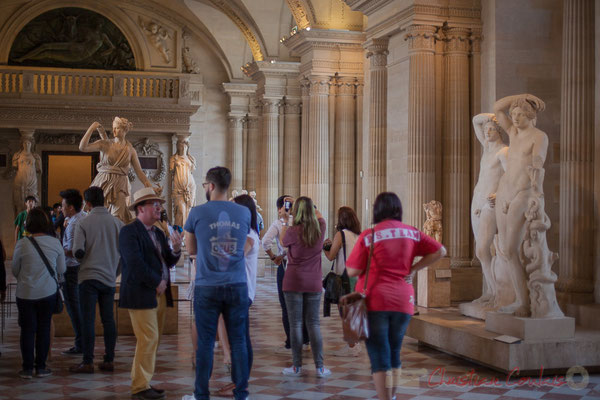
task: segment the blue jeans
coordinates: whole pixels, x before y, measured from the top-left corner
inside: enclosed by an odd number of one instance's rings
[[[114,303],[115,287],[110,287],[96,280],[85,280],[79,286],[79,291],[81,304],[82,322],[82,339],[83,361],[86,364],[92,364],[94,356],[95,332],[96,302],[98,304],[101,320],[103,326],[105,350],[104,362],[113,362],[117,336],[116,327],[114,317]]]
[[[235,399],[246,399],[248,395],[248,384],[249,372],[247,340],[248,311],[249,303],[248,292],[246,283],[221,286],[196,286],[194,293],[194,310],[198,341],[198,346],[196,354],[196,374],[194,395],[196,400],[210,399],[209,381],[213,365],[213,353],[219,314],[223,315],[230,343],[232,364],[231,375],[232,382],[236,385],[234,392]]]
[[[248,358],[248,377],[250,376],[251,370],[253,363],[253,352],[250,334],[250,327],[249,310],[253,303],[253,301],[249,299],[248,311],[247,315],[246,334],[246,339]]]
[[[284,292],[287,307],[289,311],[291,334],[291,344],[293,360],[293,366],[298,367],[302,367],[302,327],[304,322],[308,330],[313,356],[316,368],[323,368],[323,357],[322,338],[320,328],[320,319],[319,319],[321,292],[312,293],[308,292],[288,292]]]
[[[65,280],[62,284],[65,307],[70,318],[75,336],[74,343],[74,347],[78,350],[82,350],[82,337],[81,333],[82,329],[82,319],[81,315],[79,291],[78,280],[78,274],[79,266],[73,266],[71,267],[67,267],[64,276]]]
[[[401,367],[400,355],[401,345],[411,317],[411,315],[405,313],[388,311],[368,311],[369,337],[366,341],[366,347],[371,363],[371,369],[372,373],[394,369]]]
[[[18,323],[21,329],[20,338],[20,346],[22,358],[22,366],[23,370],[31,370],[35,367],[37,369],[46,369],[46,361],[50,346],[50,326],[52,315],[56,302],[56,293],[48,297],[34,300],[16,298],[16,302],[18,310]],[[35,350],[35,359],[34,356],[34,348]]]
[[[282,287],[283,287],[283,281],[285,273],[285,265],[286,261],[284,259],[278,267],[277,272],[277,281],[278,297],[279,301],[282,311],[282,322],[284,329],[286,337],[285,346],[287,348],[291,348],[290,339],[290,327],[287,308],[285,299]],[[309,337],[305,322],[303,322],[302,327],[303,344],[309,344]]]

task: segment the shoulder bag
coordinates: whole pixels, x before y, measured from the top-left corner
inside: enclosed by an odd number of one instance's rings
[[[55,281],[57,285],[55,306],[53,310],[53,314],[58,314],[62,313],[64,306],[63,302],[64,298],[58,282],[56,276],[55,271],[51,267],[49,261],[39,246],[39,245],[33,237],[29,236],[26,238],[28,238],[37,251],[45,265],[48,271],[51,276]]]
[[[357,343],[362,340],[366,340],[369,336],[368,319],[366,301],[366,293],[368,281],[370,266],[373,253],[374,243],[374,229],[372,229],[372,236],[367,263],[365,280],[362,292],[354,292],[344,296],[340,300],[340,304],[342,308],[343,339],[350,345]]]

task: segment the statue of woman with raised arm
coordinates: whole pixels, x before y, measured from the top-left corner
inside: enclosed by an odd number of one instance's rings
[[[499,124],[509,135],[509,146],[505,165],[506,169],[504,174],[500,179],[496,195],[495,213],[498,226],[498,241],[497,256],[502,257],[507,264],[513,286],[515,290],[516,300],[512,304],[500,308],[499,311],[509,313],[522,317],[528,317],[531,311],[526,270],[520,259],[520,253],[527,233],[526,214],[529,208],[530,199],[543,197],[542,181],[543,177],[543,167],[547,153],[548,143],[547,135],[536,127],[537,112],[543,111],[545,106],[543,101],[529,93],[502,98],[494,104],[494,111]]]
[[[170,157],[169,168],[173,176],[173,192],[172,192],[174,208],[174,224],[183,227],[191,208],[195,205],[196,187],[195,180],[192,173],[196,168],[196,163],[195,159],[189,152],[189,143],[187,139],[179,138],[177,142],[177,152]]]
[[[494,305],[497,287],[492,269],[492,256],[491,247],[497,231],[496,216],[494,207],[497,189],[500,179],[504,173],[508,148],[502,140],[499,127],[494,114],[483,113],[473,117],[473,125],[476,136],[482,146],[482,154],[478,181],[475,187],[471,207],[471,219],[475,242],[475,252],[481,263],[483,276],[483,285],[482,296],[473,302],[487,305]]]
[[[16,170],[16,174],[13,186],[13,198],[15,214],[18,214],[25,206],[25,198],[30,195],[36,197],[39,201],[38,192],[38,185],[37,174],[41,172],[41,159],[39,155],[31,151],[33,142],[32,137],[25,137],[22,141],[22,149],[13,155],[12,161],[12,165]]]
[[[130,201],[130,184],[127,176],[129,169],[133,168],[141,182],[147,187],[153,187],[158,194],[163,190],[158,186],[153,186],[143,172],[136,152],[130,142],[124,138],[133,125],[126,118],[115,117],[113,123],[113,138],[109,140],[99,122],[94,122],[88,129],[81,141],[79,147],[80,151],[87,152],[100,152],[100,161],[97,165],[98,173],[90,186],[97,186],[102,188],[105,196],[105,205],[111,214],[126,223],[130,222],[133,218],[128,208]],[[98,129],[102,138],[93,143],[89,143],[92,133]]]

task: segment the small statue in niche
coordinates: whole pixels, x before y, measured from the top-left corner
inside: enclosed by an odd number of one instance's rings
[[[186,46],[186,47],[183,48],[182,56],[183,66],[183,72],[193,74],[197,74],[200,72],[200,68],[198,66],[196,62],[192,57],[190,53],[190,48]]]
[[[192,173],[196,168],[196,160],[189,152],[189,141],[180,137],[177,142],[177,151],[174,155],[170,157],[169,168],[173,177],[173,191],[174,217],[175,225],[184,226],[191,209],[195,204],[196,190],[196,184]]]
[[[12,162],[12,167],[17,170],[13,185],[13,201],[15,216],[24,208],[25,200],[26,196],[33,196],[39,199],[38,192],[38,183],[37,174],[42,172],[41,163],[41,159],[39,155],[32,152],[33,140],[33,136],[27,136],[22,138],[22,149],[13,155]]]
[[[426,220],[423,226],[424,233],[431,237],[440,243],[442,243],[442,205],[439,201],[433,200],[428,203],[423,204],[423,208],[426,214]]]
[[[146,25],[140,17],[139,23],[142,29],[150,39],[153,45],[159,52],[163,57],[166,63],[171,63],[171,51],[168,47],[167,40],[171,37],[166,29],[154,22],[147,23]]]

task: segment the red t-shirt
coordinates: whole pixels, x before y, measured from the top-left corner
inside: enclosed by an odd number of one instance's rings
[[[302,226],[294,226],[289,228],[282,240],[282,246],[287,247],[289,252],[287,254],[288,260],[283,282],[283,291],[298,292],[319,292],[323,291],[322,282],[321,255],[326,225],[324,218],[319,218],[321,236],[312,247],[308,247],[301,240]]]
[[[415,257],[428,255],[437,251],[442,245],[419,230],[396,220],[385,220],[375,226],[375,241],[370,268],[366,295],[367,310],[372,311],[394,311],[406,313],[412,315],[414,311],[414,290],[412,284],[405,283],[405,276],[409,274]],[[368,229],[361,233],[352,252],[346,262],[346,267],[362,270],[356,285],[356,291],[362,291],[364,285],[365,273],[372,235],[372,230]]]

